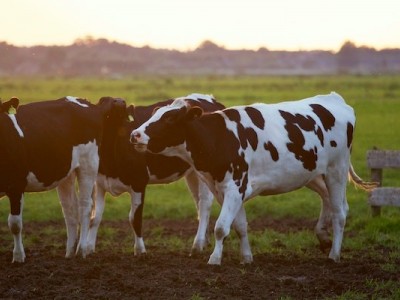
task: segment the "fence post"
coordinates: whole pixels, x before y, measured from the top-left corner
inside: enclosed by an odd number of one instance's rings
[[[374,182],[379,182],[379,187],[382,186],[382,169],[371,169],[371,181]],[[381,213],[381,207],[379,206],[375,206],[371,205],[371,212],[373,217],[379,216]]]

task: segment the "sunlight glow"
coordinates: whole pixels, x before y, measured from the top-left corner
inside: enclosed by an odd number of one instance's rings
[[[347,39],[359,45],[366,45],[377,48],[400,47],[400,19],[398,15],[400,8],[400,0],[365,1],[355,0],[351,1],[343,0],[328,1],[322,0],[280,0],[276,1],[256,0],[205,0],[199,1],[177,0],[116,0],[112,1],[100,0],[74,0],[64,1],[42,0],[7,0],[0,3],[2,14],[2,24],[0,40],[19,45],[65,45],[73,43],[75,39],[90,35],[96,38],[105,38],[138,46],[147,45],[158,48],[173,48],[181,50],[195,49],[203,40],[210,40],[229,49],[247,48],[254,49],[265,47],[269,49],[306,50],[314,49],[337,50]]]

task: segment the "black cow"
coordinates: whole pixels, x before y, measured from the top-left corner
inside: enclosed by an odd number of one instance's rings
[[[135,243],[134,248],[135,254],[141,254],[146,252],[142,236],[142,216],[146,185],[151,184],[169,183],[184,177],[195,201],[198,213],[199,225],[192,249],[202,251],[206,243],[206,233],[209,219],[210,209],[213,199],[213,195],[202,180],[201,182],[188,163],[180,158],[161,155],[154,155],[149,153],[145,155],[137,152],[129,140],[129,133],[150,118],[154,110],[172,103],[173,99],[146,106],[128,106],[128,114],[133,121],[129,122],[119,129],[117,136],[112,130],[104,135],[104,139],[100,151],[100,164],[97,182],[96,214],[91,223],[88,239],[88,251],[94,251],[97,233],[101,220],[105,203],[104,199],[106,191],[115,196],[128,192],[131,197],[131,209],[129,213],[129,220],[134,232]],[[192,104],[201,107],[205,111],[212,111],[223,109],[223,105],[215,101],[211,95],[193,94],[187,97]]]
[[[92,195],[99,165],[99,148],[101,144],[104,129],[111,131],[119,126],[126,117],[126,103],[121,99],[109,97],[102,97],[96,106],[83,99],[68,96],[57,100],[42,101],[19,106],[15,114],[9,113],[10,107],[17,108],[19,99],[14,98],[7,102],[1,104],[0,121],[0,196],[8,195],[10,203],[10,213],[8,219],[8,224],[14,238],[13,262],[24,262],[25,256],[21,235],[24,192],[36,192],[48,190],[57,187],[64,213],[68,236],[66,254],[67,258],[72,255],[77,236],[77,228],[80,223],[80,236],[77,252],[81,249],[83,258],[87,253],[87,237],[92,206]],[[75,178],[77,179],[79,190],[79,197],[75,192]]]

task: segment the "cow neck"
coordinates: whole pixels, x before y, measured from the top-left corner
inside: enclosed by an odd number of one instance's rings
[[[217,114],[208,114],[202,116],[199,118],[188,123],[185,130],[186,149],[190,152],[191,157],[195,165],[199,165],[208,164],[212,161],[215,156],[216,146],[218,145],[219,135],[219,128],[224,124],[218,124],[223,121],[221,116]]]
[[[115,124],[115,122],[108,122],[106,121],[104,125],[102,138],[102,142],[100,148],[100,168],[99,166],[100,173],[107,173],[106,175],[112,175],[108,173],[111,172],[116,166],[116,160],[118,156],[118,152],[120,145],[121,139],[126,138],[128,143],[128,136],[119,136],[126,131],[124,126]]]

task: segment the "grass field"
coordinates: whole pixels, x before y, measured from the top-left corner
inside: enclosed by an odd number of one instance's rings
[[[370,177],[369,171],[366,167],[366,151],[375,146],[382,149],[400,149],[400,76],[382,76],[288,77],[211,77],[137,77],[118,79],[104,79],[86,78],[72,79],[50,78],[0,78],[0,96],[4,101],[13,96],[19,97],[22,103],[50,99],[56,99],[68,95],[84,97],[95,103],[102,96],[108,95],[122,97],[129,103],[140,105],[150,104],[156,101],[186,95],[194,92],[212,94],[221,102],[228,106],[257,102],[274,103],[287,100],[294,100],[335,91],[342,95],[355,110],[357,119],[352,158],[352,163],[359,175],[365,179]],[[367,203],[367,194],[349,185],[347,195],[350,209],[343,246],[347,256],[356,256],[359,249],[370,250],[372,255],[384,255],[380,252],[375,250],[377,245],[389,250],[384,254],[393,257],[393,262],[381,266],[388,272],[400,273],[398,262],[400,258],[400,209],[392,207],[383,207],[381,217],[372,218]],[[258,197],[245,204],[249,221],[264,218],[278,221],[285,218],[316,220],[319,214],[320,202],[316,195],[309,190],[303,189],[289,194],[266,197]],[[179,220],[196,218],[195,208],[183,181],[167,185],[150,186],[147,192],[144,219],[166,219]],[[283,240],[287,247],[300,255],[305,255],[300,249],[315,244],[316,240],[313,231],[305,230],[284,235],[266,228],[263,232],[250,233],[253,254],[277,251],[273,246],[275,240]],[[62,220],[61,208],[55,191],[43,193],[29,194],[25,196],[24,222]],[[127,220],[130,204],[127,194],[115,199],[108,195],[104,217],[105,220]],[[9,211],[9,203],[5,197],[0,202],[0,249],[12,251],[12,238],[7,229],[7,218]],[[383,186],[400,186],[400,170],[385,170]],[[173,250],[182,245],[189,248],[191,241],[183,243],[176,238],[164,245]],[[395,284],[392,296],[400,298],[400,286]],[[341,297],[355,299],[360,296],[349,291]],[[99,239],[107,237],[108,232],[106,228],[101,228]],[[214,204],[212,215],[214,219],[218,216],[219,207]],[[232,247],[239,253],[235,238],[231,238]],[[24,241],[27,246],[33,237],[26,236]],[[158,242],[148,240],[149,244]],[[131,246],[127,241],[126,248]],[[392,290],[394,285],[388,284]]]

